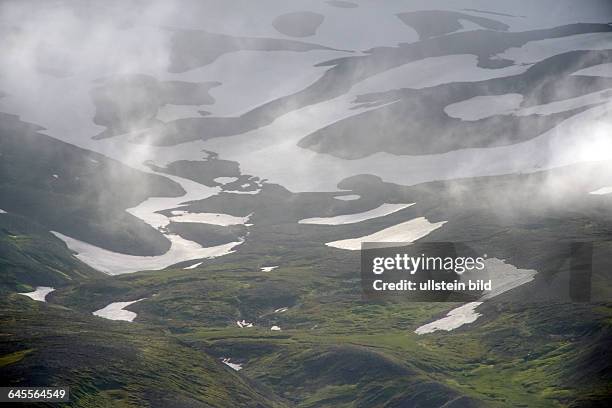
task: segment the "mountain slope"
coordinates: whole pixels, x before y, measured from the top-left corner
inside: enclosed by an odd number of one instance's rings
[[[46,286],[57,287],[73,281],[94,278],[100,278],[105,275],[76,259],[66,245],[42,226],[23,217],[8,213],[0,214],[0,272],[0,290],[7,290],[22,292],[30,292],[34,286]]]
[[[0,209],[24,216],[45,226],[49,229],[114,251],[139,255],[156,255],[168,250],[170,243],[160,232],[123,210],[135,206],[150,196],[179,196],[185,193],[179,185],[165,178],[140,172],[105,156],[76,147],[40,133],[41,128],[21,121],[15,116],[0,113],[0,150],[2,159],[0,163]]]
[[[218,361],[154,330],[132,325],[116,323],[93,317],[87,317],[63,308],[39,303],[15,296],[0,300],[0,319],[4,339],[0,347],[0,374],[3,386],[51,386],[70,385],[72,401],[64,406],[85,407],[157,407],[161,408],[196,407],[281,407],[286,406],[270,392],[258,390],[257,386]]]

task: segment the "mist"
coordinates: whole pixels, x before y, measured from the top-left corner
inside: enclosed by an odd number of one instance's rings
[[[182,178],[155,171],[178,161],[204,162],[211,152],[238,165],[242,174],[282,186],[292,192],[335,192],[341,181],[363,173],[378,176],[382,181],[407,186],[439,180],[537,172],[582,163],[611,160],[610,137],[610,70],[612,34],[610,5],[604,1],[583,2],[579,15],[567,15],[561,2],[508,4],[475,1],[453,2],[357,2],[358,7],[343,7],[325,2],[231,2],[159,1],[155,2],[7,1],[0,5],[1,44],[4,53],[0,69],[0,111],[20,116],[19,120],[44,127],[43,134],[116,160],[133,169],[163,177],[172,187],[164,193],[152,187],[149,178],[133,188],[131,203],[162,193],[174,197],[181,191],[192,200],[202,200],[218,193],[221,187],[188,187]],[[602,164],[596,178],[581,174],[535,178],[552,202],[563,192],[585,190],[607,182],[608,164]],[[478,102],[469,107],[471,98],[489,97],[492,105],[509,93],[523,98],[512,107],[474,120],[448,116],[448,105],[479,111]],[[424,16],[436,19],[440,33],[428,33],[415,22]],[[114,199],[112,191],[101,190],[94,198],[102,210]],[[538,66],[559,66],[568,67],[562,74],[539,75]],[[112,166],[114,174],[97,173],[97,179],[121,179],[122,173]],[[599,66],[597,75],[576,75],[578,71]],[[159,229],[154,213],[140,220]],[[91,204],[92,195],[82,199],[83,205]],[[113,230],[123,228],[108,218]],[[360,28],[372,21],[371,29],[366,32]],[[143,215],[138,208],[127,213]],[[591,172],[589,166],[576,172]]]

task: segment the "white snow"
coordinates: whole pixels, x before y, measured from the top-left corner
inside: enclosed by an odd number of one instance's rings
[[[471,54],[459,54],[426,58],[398,66],[369,77],[353,86],[350,93],[356,95],[374,92],[381,92],[403,88],[420,89],[453,82],[474,82],[520,74],[528,69],[528,67],[516,65],[498,69],[488,69],[477,66],[478,60],[476,56]],[[452,70],[447,67],[453,66]]]
[[[213,182],[214,181],[221,184],[226,184],[234,182],[238,180],[238,178],[236,177],[216,177],[218,178],[214,178]]]
[[[236,321],[236,325],[241,328],[249,328],[253,327],[253,323],[251,322],[246,322],[244,319],[240,321]]]
[[[238,217],[226,214],[216,213],[189,213],[185,211],[176,210],[172,212],[173,216],[169,217],[172,222],[177,222],[200,223],[217,225],[221,226],[240,225],[244,225],[248,222],[250,215],[243,217]]]
[[[466,121],[475,121],[496,115],[504,115],[512,113],[519,107],[523,100],[522,94],[505,94],[503,95],[481,96],[475,97],[459,102],[448,105],[443,109],[448,116]]]
[[[113,275],[128,273],[145,270],[158,270],[183,261],[193,259],[216,258],[234,252],[234,248],[243,243],[243,240],[210,247],[202,247],[198,244],[184,239],[177,235],[171,234],[165,235],[171,242],[171,249],[163,255],[155,256],[136,256],[113,252],[67,236],[52,230],[54,235],[63,240],[69,248],[77,253],[75,257],[100,271]]]
[[[311,218],[303,219],[298,222],[301,224],[333,225],[339,225],[355,223],[389,215],[414,205],[416,203],[412,203],[408,204],[383,204],[374,209],[359,213],[349,214],[330,217]]]
[[[283,313],[287,311],[288,309],[288,307],[284,307],[276,309],[275,308],[274,313]]]
[[[7,211],[0,209],[0,214],[6,214],[7,212]]]
[[[444,225],[446,221],[431,223],[424,217],[419,217],[384,229],[379,231],[362,237],[347,239],[326,243],[327,246],[343,249],[352,250],[361,250],[361,242],[402,243],[411,243],[429,234]]]
[[[360,195],[350,194],[346,195],[338,196],[334,196],[334,200],[335,199],[343,201],[349,201],[358,200],[360,197]]]
[[[377,154],[359,160],[344,160],[300,148],[295,144],[304,136],[345,117],[360,113],[365,109],[352,110],[355,95],[404,87],[423,87],[452,81],[470,81],[515,74],[529,68],[520,65],[499,69],[477,68],[475,55],[454,55],[417,61],[382,73],[357,84],[348,95],[301,109],[283,116],[270,125],[241,135],[186,143],[176,146],[148,146],[129,143],[124,135],[102,141],[81,135],[95,135],[104,129],[90,120],[95,114],[89,93],[93,79],[104,77],[117,72],[150,74],[161,80],[218,81],[224,84],[211,90],[217,100],[214,114],[235,114],[271,98],[296,91],[323,73],[326,67],[313,67],[316,63],[348,54],[334,51],[290,52],[267,52],[249,51],[227,54],[208,66],[179,74],[167,73],[167,30],[145,23],[160,7],[151,7],[146,15],[138,16],[142,24],[126,29],[106,27],[98,48],[84,46],[77,40],[92,30],[90,22],[64,8],[43,8],[29,17],[24,33],[33,41],[4,43],[8,63],[0,84],[7,96],[0,100],[0,109],[47,128],[45,133],[69,143],[98,152],[144,171],[151,171],[141,163],[149,159],[160,165],[177,160],[200,160],[203,147],[219,153],[225,159],[239,161],[243,174],[253,174],[282,185],[292,191],[336,191],[338,180],[358,174],[371,174],[381,176],[385,181],[408,185],[435,180],[509,173],[528,170],[537,165],[542,169],[579,161],[568,157],[556,162],[542,163],[548,151],[570,146],[580,135],[574,132],[550,132],[526,143],[491,149],[465,149],[440,155],[420,156]],[[307,10],[319,11],[327,17],[316,36],[309,40],[346,49],[363,50],[376,45],[394,45],[415,40],[416,35],[396,17],[396,13],[418,8],[403,3],[382,5],[374,1],[350,11],[309,3],[299,3]],[[248,14],[249,24],[244,24],[244,13],[235,13],[236,7],[220,3],[200,17],[175,10],[171,13],[161,13],[166,26],[200,29],[205,26],[208,31],[236,35],[281,37],[272,27],[268,8],[243,2],[244,7],[254,13]],[[581,22],[605,21],[605,17],[594,12],[594,7],[563,7],[558,1],[547,3],[556,12],[544,13],[526,1],[487,4],[487,10],[519,15],[526,8],[530,10],[526,18],[493,17],[519,30],[547,27],[576,21],[578,15]],[[517,61],[531,63],[551,54],[582,46],[590,49],[610,43],[607,34],[586,35],[557,40],[557,47],[543,42],[511,51],[512,57],[536,48],[544,51]],[[43,39],[50,57],[38,61],[43,65],[60,60],[74,66],[74,75],[63,78],[50,77],[34,70],[29,58],[37,55]],[[282,84],[260,98],[249,74],[255,65],[263,88],[283,78]],[[363,21],[385,21],[383,30],[363,30]],[[294,6],[275,1],[275,13],[295,11]],[[436,3],[436,9],[455,9],[453,2]],[[242,99],[245,92],[242,80],[249,82],[248,92],[254,96]],[[99,54],[98,49],[112,50],[111,55]],[[56,95],[62,94],[62,104],[56,103]],[[70,112],[71,120],[65,122],[66,112]],[[49,18],[49,12],[62,18]],[[11,21],[8,12],[3,20]],[[300,74],[293,74],[297,66]]]
[[[250,1],[242,1],[239,6],[221,1],[205,13],[186,13],[159,2],[137,15],[139,23],[130,28],[106,24],[105,18],[93,21],[67,7],[48,6],[30,9],[8,7],[0,18],[2,24],[24,21],[16,38],[0,38],[6,64],[1,65],[0,87],[7,95],[0,99],[0,110],[44,127],[44,133],[71,144],[98,152],[140,170],[151,172],[143,163],[150,160],[160,165],[179,160],[200,160],[202,148],[218,152],[224,159],[238,161],[243,174],[253,174],[294,191],[337,191],[337,181],[358,174],[379,175],[384,181],[407,185],[436,180],[531,171],[535,168],[544,169],[612,156],[604,139],[606,132],[594,132],[593,119],[609,110],[609,106],[592,109],[563,123],[551,131],[525,143],[488,149],[464,149],[443,154],[416,156],[380,153],[356,160],[344,160],[297,147],[297,141],[318,129],[367,109],[355,109],[354,99],[358,94],[405,87],[419,88],[452,81],[471,81],[515,74],[527,69],[528,65],[494,69],[477,68],[475,55],[458,55],[434,58],[403,65],[370,78],[353,87],[349,94],[286,114],[269,125],[237,136],[194,141],[175,146],[138,145],[128,142],[129,134],[98,141],[90,138],[104,129],[91,121],[95,114],[90,95],[92,80],[118,73],[140,73],[152,75],[160,80],[219,81],[223,84],[210,91],[217,100],[214,114],[227,115],[243,112],[256,104],[303,88],[329,68],[313,66],[319,62],[349,54],[335,51],[287,52],[244,51],[225,55],[206,67],[179,74],[167,73],[169,32],[163,27],[194,28],[234,35],[283,38],[271,27],[270,8],[280,15],[299,7],[323,13],[326,19],[311,42],[353,50],[364,50],[372,46],[414,41],[416,34],[396,17],[396,13],[420,8],[400,2],[366,2],[350,12],[311,2],[272,2],[273,7],[262,7]],[[486,9],[512,14],[527,14],[526,18],[492,17],[512,26],[510,30],[524,30],[577,22],[608,22],[597,7],[573,7],[570,0],[542,0],[537,8],[528,0],[497,2]],[[123,258],[103,259],[109,254],[93,246],[80,245],[82,252],[78,256],[115,273],[134,271],[143,266],[150,269],[163,268],[170,260],[177,262],[200,258],[201,252],[226,253],[217,248],[204,249],[198,244],[167,234],[173,245],[167,257],[145,257],[137,262],[127,257],[130,267],[122,267]],[[500,55],[526,65],[567,50],[608,48],[612,34],[598,33],[534,42]],[[178,207],[187,201],[203,199],[218,193],[219,188],[207,188],[181,178],[163,175],[182,184],[188,194],[180,198],[153,198],[132,209],[132,213],[157,228],[163,228],[170,220],[156,211]],[[72,68],[69,77],[55,77],[42,73],[42,68],[53,68],[59,62]],[[103,31],[94,48],[80,41],[94,30]],[[436,2],[436,9],[457,9],[453,1]],[[382,30],[363,30],[363,23],[374,20]],[[254,66],[259,80],[252,82]],[[595,142],[589,135],[602,133]]]
[[[609,100],[611,98],[607,95],[611,90],[602,90],[576,97],[544,104],[518,109],[516,111],[516,116],[522,116],[535,114],[542,115],[548,115],[591,105],[603,103]]]
[[[277,266],[265,266],[260,268],[261,270],[261,271],[265,272],[269,272],[279,267]]]
[[[147,298],[143,298],[138,300],[123,302],[114,302],[110,304],[103,308],[93,312],[93,315],[107,319],[112,320],[118,320],[132,322],[137,316],[137,314],[128,310],[124,310],[124,308],[130,305],[141,301]]]
[[[571,75],[591,76],[608,77],[612,77],[612,63],[606,63],[604,64],[600,64],[585,68],[575,72]]]
[[[213,88],[208,92],[216,99],[214,104],[204,106],[198,110],[205,110],[216,116],[238,116],[264,103],[299,91],[317,80],[325,71],[328,67],[316,67],[316,63],[346,55],[344,52],[317,50],[308,52],[300,52],[278,51],[272,52],[250,51],[238,51],[222,55],[213,63],[176,76],[182,80],[203,81],[218,81],[221,85]],[[250,75],[245,75],[246,67],[257,67],[257,81]]]
[[[88,20],[67,7],[43,7],[29,14],[22,35],[29,41],[2,41],[7,62],[0,86],[8,95],[0,100],[0,109],[47,128],[46,133],[69,143],[96,151],[143,170],[142,162],[151,159],[166,163],[177,159],[200,160],[202,141],[172,147],[130,145],[123,136],[99,141],[81,135],[95,135],[104,129],[90,121],[94,115],[89,93],[92,80],[116,73],[147,73],[161,80],[222,81],[222,85],[211,90],[217,101],[214,105],[220,115],[235,114],[272,98],[299,90],[322,74],[328,67],[314,67],[315,64],[347,53],[334,51],[261,52],[243,51],[224,55],[208,66],[179,74],[167,73],[169,31],[161,27],[203,29],[207,31],[242,36],[285,38],[269,24],[276,15],[296,10],[297,6],[324,14],[325,20],[316,35],[308,40],[342,49],[363,50],[380,45],[394,46],[398,43],[416,41],[416,33],[397,18],[396,13],[423,8],[415,3],[415,6],[404,2],[367,2],[349,11],[330,7],[322,2],[272,2],[264,8],[249,1],[242,1],[240,7],[220,2],[204,13],[185,12],[159,2],[138,15],[139,24],[127,29]],[[243,154],[249,157],[239,161],[244,174],[273,175],[272,182],[277,182],[293,191],[334,191],[338,180],[356,174],[380,174],[386,180],[407,185],[430,180],[507,173],[529,168],[531,163],[517,162],[507,149],[489,149],[487,153],[479,151],[474,161],[471,151],[415,158],[380,155],[355,161],[336,160],[295,147],[296,140],[344,116],[360,113],[349,110],[355,95],[362,91],[359,83],[349,95],[289,114],[272,124],[243,136],[263,144],[252,150],[247,142],[244,154],[235,137],[223,138],[229,146],[219,150],[233,150],[232,161]],[[397,87],[418,87],[452,81],[481,80],[493,76],[506,76],[527,69],[520,65],[500,69],[477,68],[475,55],[457,55],[419,61],[380,74],[363,82],[363,91],[383,91]],[[555,26],[572,22],[607,22],[597,7],[571,7],[571,1],[549,0],[535,8],[530,1],[496,2],[485,7],[487,10],[526,16],[526,18],[495,16],[493,18],[510,25],[513,31]],[[533,62],[550,55],[578,47],[591,48],[610,43],[609,34],[592,34],[549,40],[557,45],[540,42],[512,51],[511,56],[529,52],[530,47],[544,50],[537,56],[516,60]],[[63,79],[42,74],[35,67],[53,66],[60,60],[73,67],[73,75]],[[80,40],[95,27],[105,32],[96,47],[87,47]],[[266,148],[271,138],[288,136],[286,142],[276,148]],[[457,9],[454,1],[436,1],[436,9]],[[376,21],[381,30],[363,30],[363,22]],[[16,14],[6,13],[1,22],[19,21]],[[253,67],[257,67],[257,81],[251,81]],[[296,122],[289,128],[276,122]],[[475,163],[458,169],[455,163]],[[57,103],[56,96],[62,94],[62,104]],[[70,112],[71,121],[61,120]],[[528,151],[542,150],[530,145]],[[211,146],[222,142],[210,139]],[[236,13],[236,10],[249,10],[247,13]],[[40,57],[40,49],[49,50]]]
[[[258,190],[249,190],[245,191],[235,190],[223,190],[223,193],[232,194],[242,194],[255,195],[260,193],[261,191],[261,189],[256,189]]]
[[[36,287],[34,291],[25,293],[20,293],[18,294],[26,296],[36,301],[46,302],[46,299],[45,301],[47,295],[55,290],[53,287],[49,287],[39,286],[40,287]]]
[[[482,314],[475,312],[475,308],[482,304],[482,302],[470,302],[454,309],[448,312],[447,316],[435,321],[419,327],[415,331],[416,334],[425,334],[440,330],[451,331],[465,324],[471,323],[477,320]]]
[[[188,266],[182,269],[187,270],[194,269],[201,265],[204,262],[200,262],[196,263],[192,265]]]
[[[607,114],[612,104],[591,108],[566,120],[549,131],[523,143],[484,149],[461,149],[442,154],[417,156],[377,153],[360,159],[346,160],[300,148],[295,144],[304,136],[334,122],[358,112],[349,110],[352,104],[351,100],[339,98],[294,111],[279,118],[271,125],[235,136],[211,139],[203,142],[204,148],[218,152],[226,159],[239,161],[243,172],[265,178],[271,183],[277,183],[294,192],[315,191],[335,191],[340,180],[359,174],[370,174],[380,176],[384,181],[405,185],[412,185],[424,182],[469,177],[497,175],[548,169],[596,159],[590,154],[575,154],[588,146],[589,153],[593,151],[594,143],[585,139],[584,135],[593,135],[596,127],[606,127],[605,123],[595,124],[601,116]],[[612,158],[612,150],[596,148],[597,161]]]
[[[56,174],[51,175],[53,176],[53,178],[57,179],[60,177]]]
[[[179,119],[188,118],[198,118],[203,116],[197,111],[204,110],[208,110],[208,105],[184,105],[166,104],[159,108],[156,118],[164,122],[168,122]]]
[[[536,270],[520,269],[497,258],[490,258],[485,261],[486,269],[493,284],[493,289],[489,292],[485,292],[478,302],[471,302],[454,309],[449,312],[447,316],[433,322],[421,326],[414,331],[418,334],[425,334],[440,330],[451,331],[465,324],[474,323],[482,314],[476,313],[474,309],[485,301],[533,280],[537,272]],[[469,275],[465,274],[461,276],[467,280]]]
[[[222,358],[221,361],[228,366],[236,371],[240,371],[243,367],[242,368],[243,364],[236,363],[232,363],[230,358]]]
[[[539,115],[548,115],[599,103],[606,102],[609,98],[609,90],[602,90],[576,97],[544,104],[521,108],[520,106],[523,100],[523,96],[519,94],[510,94],[490,96],[479,96],[456,103],[448,105],[444,110],[450,117],[457,118],[466,121],[475,121],[495,115],[511,115],[522,116],[538,114]]]
[[[529,42],[522,46],[510,48],[496,56],[505,59],[512,60],[515,64],[520,65],[532,64],[565,52],[577,50],[603,50],[608,49],[612,39],[612,33],[589,33]]]
[[[199,244],[185,239],[176,234],[164,233],[171,243],[171,247],[165,254],[157,256],[136,256],[113,252],[59,233],[52,231],[56,236],[64,241],[70,249],[76,252],[76,257],[94,268],[106,273],[113,275],[134,272],[144,270],[159,270],[176,263],[193,259],[212,258],[221,256],[231,253],[235,247],[242,243],[243,239],[237,241],[211,247],[203,247]],[[172,219],[158,212],[167,209],[176,208],[182,206],[184,202],[204,199],[219,191],[217,188],[210,188],[186,179],[165,175],[180,184],[187,193],[180,197],[151,197],[135,207],[126,210],[155,228],[163,230]],[[174,222],[177,217],[172,218]]]
[[[612,194],[612,186],[608,186],[610,187],[603,187],[597,190],[591,192],[588,194],[597,195],[603,195]]]
[[[281,331],[281,328],[279,326],[273,325],[275,326],[272,326],[270,330],[273,331]]]
[[[497,258],[492,258],[485,260],[486,269],[493,283],[492,291],[486,292],[479,300],[485,300],[490,299],[514,288],[532,281],[537,273],[537,270],[524,269],[520,269]]]
[[[219,191],[218,188],[208,187],[192,181],[178,177],[165,175],[170,179],[179,183],[187,193],[179,197],[151,197],[141,203],[137,206],[126,210],[128,212],[156,228],[160,229],[167,226],[170,222],[170,218],[164,215],[159,213],[161,211],[182,206],[185,202],[200,200],[213,195]]]

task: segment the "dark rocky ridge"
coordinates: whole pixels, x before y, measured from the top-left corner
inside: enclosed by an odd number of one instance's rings
[[[285,51],[304,52],[312,50],[329,50],[332,49],[321,45],[292,40],[264,38],[236,37],[222,34],[218,34],[195,30],[173,30],[171,43],[171,58],[169,72],[178,73],[210,64],[224,54],[242,50],[265,51]]]
[[[460,30],[462,27],[460,20],[466,20],[487,29],[502,31],[507,31],[510,26],[492,19],[456,12],[435,10],[429,11],[415,11],[402,13],[398,14],[398,18],[407,25],[413,28],[419,35],[419,39],[425,39],[437,36],[444,35]]]
[[[500,95],[512,93],[524,95],[523,107],[549,103],[579,96],[612,87],[612,79],[606,78],[576,76],[571,73],[587,67],[612,61],[612,51],[573,51],[549,58],[534,65],[523,74],[477,82],[451,83],[423,89],[403,89],[359,96],[354,102],[360,106],[383,106],[338,121],[307,136],[299,142],[299,146],[347,159],[357,159],[380,151],[395,154],[433,154],[468,148],[477,148],[509,145],[534,138],[551,129],[561,122],[592,107],[588,106],[546,115],[533,114],[524,116],[509,114],[500,114],[474,121],[465,121],[450,117],[443,111],[446,106],[478,96]],[[605,103],[604,99],[593,104]]]
[[[0,150],[2,154],[0,162],[0,208],[28,218],[52,230],[112,251],[136,255],[157,255],[168,251],[170,243],[159,231],[125,211],[152,196],[179,196],[185,193],[179,185],[163,177],[140,172],[102,155],[76,147],[40,133],[40,128],[20,121],[12,115],[0,114]]]
[[[497,59],[492,57],[512,47],[519,47],[531,41],[558,38],[587,33],[612,32],[612,26],[605,24],[571,24],[553,28],[518,32],[476,31],[455,33],[412,43],[402,43],[395,47],[377,47],[367,51],[367,55],[353,56],[331,60],[318,65],[330,67],[320,79],[301,91],[266,103],[238,117],[213,117],[178,119],[155,129],[156,138],[134,137],[135,142],[159,145],[173,145],[194,140],[235,135],[268,125],[280,116],[296,109],[332,99],[348,92],[353,85],[371,76],[402,65],[427,58],[449,55],[472,54],[478,56],[478,66],[482,68],[496,69],[512,65],[511,61]],[[202,63],[194,60],[194,67]],[[197,48],[194,42],[188,45]]]

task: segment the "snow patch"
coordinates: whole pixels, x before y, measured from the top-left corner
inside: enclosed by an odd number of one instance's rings
[[[123,309],[126,307],[137,302],[147,299],[143,298],[134,301],[120,302],[115,302],[111,303],[103,308],[93,312],[92,314],[96,316],[111,320],[118,320],[132,322],[137,316],[137,314],[133,312]]]
[[[335,196],[334,195],[334,199],[340,200],[343,201],[350,201],[357,200],[361,197],[360,195],[350,194],[349,195]]]
[[[53,287],[51,287],[37,286],[34,291],[25,293],[18,293],[21,295],[27,296],[33,300],[42,302],[46,302],[46,299],[45,301],[47,295],[55,290]]]
[[[243,367],[242,368],[243,364],[236,363],[232,363],[230,358],[221,358],[222,363],[225,364],[236,371],[240,371]]]
[[[420,335],[434,332],[440,330],[451,331],[465,324],[471,323],[477,320],[482,314],[475,312],[476,307],[482,304],[482,302],[471,302],[449,311],[446,317],[440,319],[422,326],[416,329],[415,333]]]
[[[368,242],[411,243],[429,234],[444,225],[446,221],[431,223],[424,217],[419,217],[384,229],[366,236],[355,238],[342,240],[326,243],[327,246],[343,249],[352,250],[360,250],[362,242]]]
[[[524,97],[520,94],[505,94],[503,95],[477,96],[463,101],[451,104],[445,107],[444,111],[448,116],[466,121],[475,121],[496,115],[505,115],[510,114],[520,107]]]
[[[0,214],[6,214],[7,212],[7,211],[0,209]]]
[[[609,48],[609,45],[612,41],[612,33],[584,33],[565,37],[553,38],[535,41],[531,41],[520,47],[512,47],[497,55],[497,57],[514,61],[515,64],[524,66],[538,62],[550,57],[570,51],[587,50],[604,50]]]
[[[604,63],[606,64],[601,64],[582,69],[573,73],[572,75],[589,76],[608,77],[612,77],[612,63]]]
[[[214,182],[222,184],[226,184],[234,182],[238,180],[238,177],[218,177],[213,179]]]
[[[202,247],[198,244],[184,239],[177,235],[171,234],[165,235],[171,242],[171,248],[165,254],[157,256],[138,256],[119,253],[107,250],[79,240],[69,237],[54,231],[50,231],[56,236],[66,243],[69,248],[76,253],[75,257],[98,270],[111,275],[115,275],[147,270],[159,270],[174,264],[192,259],[216,258],[234,252],[234,248],[243,243],[244,240],[233,242],[211,247]]]
[[[223,190],[223,193],[234,194],[246,194],[255,195],[261,192],[261,189],[256,189],[258,190],[249,190],[245,191],[235,190]]]
[[[408,204],[383,204],[376,208],[371,210],[359,213],[349,214],[330,217],[310,218],[301,220],[297,223],[304,224],[329,225],[341,225],[362,222],[371,219],[389,215],[414,205],[416,203],[412,203]]]
[[[594,191],[593,191],[588,194],[597,195],[603,195],[612,194],[612,186],[608,187],[604,187]]]
[[[281,331],[281,328],[279,326],[273,325],[275,326],[272,326],[270,330],[273,331]]]
[[[536,114],[539,115],[548,115],[597,104],[603,103],[609,100],[608,93],[611,91],[608,89],[587,94],[576,97],[553,102],[546,104],[537,105],[530,107],[518,109],[515,114],[518,116],[523,116]]]
[[[497,258],[490,258],[485,261],[486,269],[493,281],[495,286],[491,291],[484,294],[478,302],[471,302],[454,309],[448,312],[447,316],[443,318],[419,327],[415,331],[416,334],[425,334],[440,330],[450,331],[462,326],[462,325],[472,323],[478,319],[482,314],[475,312],[475,308],[487,300],[533,280],[537,272],[536,270],[520,269]]]
[[[490,292],[487,292],[479,299],[482,300],[490,299],[514,288],[532,281],[537,273],[537,270],[524,269],[520,269],[497,258],[490,258],[485,261],[486,268],[495,286],[493,288]]]
[[[261,271],[265,272],[269,272],[279,267],[277,266],[266,266],[264,267],[260,267]]]
[[[246,322],[244,319],[240,321],[236,321],[236,325],[241,328],[249,328],[253,327],[253,323],[249,322]]]
[[[173,216],[169,217],[172,222],[177,222],[200,223],[217,225],[221,226],[240,225],[245,225],[248,221],[251,215],[244,217],[238,217],[226,214],[216,213],[189,213],[185,211],[176,210],[172,212]]]
[[[196,268],[202,264],[204,262],[199,262],[197,263],[196,263],[187,267],[183,268],[185,270],[195,269]]]

